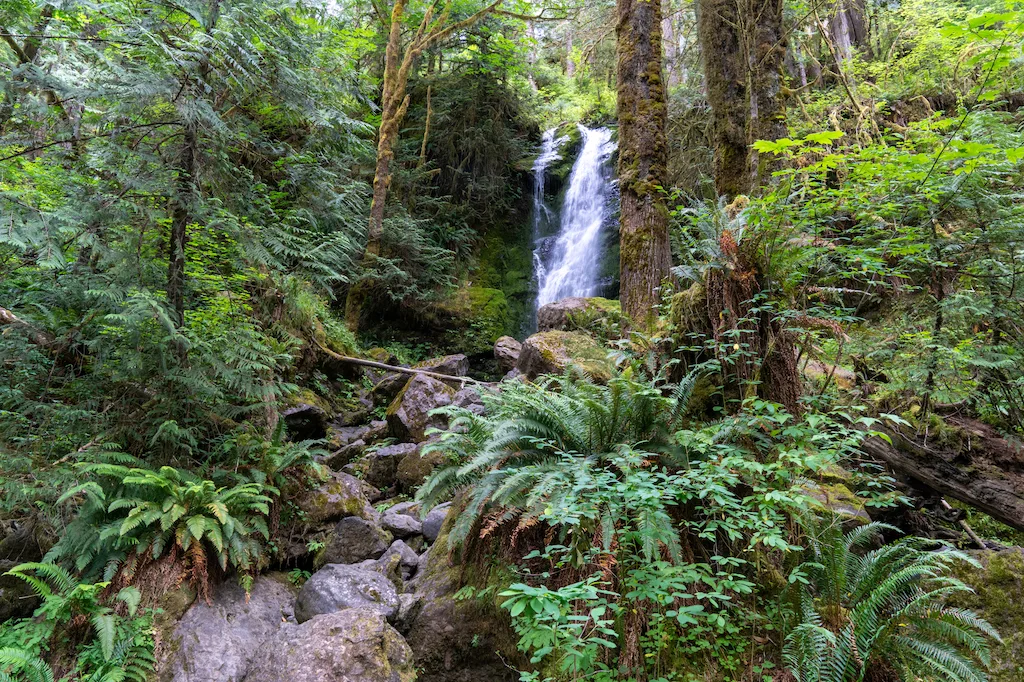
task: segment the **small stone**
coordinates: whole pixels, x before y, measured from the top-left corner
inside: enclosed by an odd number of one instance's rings
[[[396,540],[378,561],[381,565],[386,567],[390,562],[392,556],[397,556],[402,579],[407,580],[411,578],[418,568],[419,557],[414,550],[401,540]]]

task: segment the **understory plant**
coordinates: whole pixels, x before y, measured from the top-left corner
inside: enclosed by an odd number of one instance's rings
[[[971,589],[948,573],[957,561],[979,566],[975,560],[963,553],[930,540],[908,537],[873,548],[883,530],[897,532],[896,528],[878,523],[867,524],[844,533],[839,521],[827,519],[810,525],[808,557],[791,576],[791,596],[798,605],[799,621],[785,639],[784,660],[799,682],[857,682],[875,680],[911,682],[924,679],[940,679],[952,682],[981,682],[987,679],[983,669],[989,662],[988,640],[1001,641],[993,627],[973,612],[944,605],[949,595]]]

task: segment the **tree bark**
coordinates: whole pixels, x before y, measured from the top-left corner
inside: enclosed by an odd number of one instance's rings
[[[718,194],[729,199],[750,192],[752,178],[748,167],[748,141],[746,125],[749,111],[749,99],[747,89],[747,63],[743,56],[740,27],[741,23],[736,0],[698,0],[698,32],[704,65],[708,100],[713,112],[714,168],[715,183]]]
[[[663,189],[667,163],[666,100],[662,69],[661,3],[653,0],[617,0],[617,35],[619,147],[618,173],[620,182],[620,259],[621,301],[623,311],[634,324],[646,326],[653,319],[662,281],[670,275],[671,255],[668,234],[668,213]]]
[[[776,140],[786,136],[785,105],[782,90],[782,78],[787,44],[783,21],[783,0],[751,0],[752,15],[756,17],[756,23],[752,28],[752,47],[751,89],[750,96],[753,103],[751,109],[755,114],[750,121],[748,143],[758,140]],[[756,151],[750,148],[749,154],[754,185],[766,181],[777,165],[777,157],[771,155],[761,160]]]

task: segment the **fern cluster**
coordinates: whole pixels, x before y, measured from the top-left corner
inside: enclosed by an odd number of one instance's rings
[[[800,682],[860,682],[875,675],[894,674],[906,682],[940,677],[950,682],[982,682],[987,679],[982,668],[989,663],[988,638],[1000,641],[998,633],[986,621],[969,611],[944,605],[946,596],[971,589],[948,574],[954,562],[977,562],[963,553],[917,538],[906,538],[868,550],[882,530],[898,530],[878,523],[867,524],[844,534],[839,523],[825,521],[812,527],[808,561],[799,568],[796,593],[800,621],[786,637],[784,660]]]
[[[223,570],[232,567],[244,573],[258,569],[263,553],[260,539],[269,540],[267,519],[277,488],[253,482],[240,483],[231,487],[221,486],[188,472],[169,467],[153,470],[116,464],[99,463],[82,466],[82,471],[93,479],[72,488],[63,495],[62,500],[83,498],[79,513],[47,557],[55,561],[69,561],[86,577],[102,576],[109,581],[121,570],[133,571],[168,554],[191,563],[194,578],[205,582],[208,554]]]

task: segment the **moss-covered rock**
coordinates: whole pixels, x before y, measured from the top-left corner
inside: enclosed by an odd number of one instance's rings
[[[813,500],[812,505],[823,511],[834,514],[843,520],[859,524],[869,523],[871,520],[868,514],[864,501],[852,492],[845,484],[833,480],[829,482],[808,482],[804,484],[804,490]]]
[[[983,566],[979,570],[966,564],[959,564],[956,576],[974,589],[974,593],[960,593],[951,598],[953,605],[973,610],[990,622],[999,632],[1003,640],[1002,644],[993,644],[991,653],[992,663],[989,674],[990,682],[1018,682],[1024,678],[1024,611],[1021,607],[1021,597],[1024,593],[1024,552],[1020,547],[1000,552],[981,552],[974,554]]]
[[[596,381],[607,381],[614,374],[614,362],[610,359],[607,349],[589,336],[577,332],[549,331],[532,335],[524,342],[517,368],[524,376],[531,380],[542,374],[560,374],[570,367],[575,367]]]
[[[438,306],[436,324],[445,329],[445,342],[449,347],[458,349],[468,355],[489,353],[494,342],[500,337],[513,331],[513,322],[505,292],[500,289],[478,286],[469,286],[458,289],[451,298]]]
[[[568,297],[542,306],[538,312],[537,321],[539,331],[586,329],[590,328],[599,321],[612,324],[618,323],[622,318],[620,301],[597,297]]]
[[[356,516],[366,519],[374,518],[374,513],[365,494],[363,483],[354,477],[340,472],[331,472],[326,481],[315,488],[298,492],[292,500],[303,514],[306,522],[312,524],[330,523],[349,516]]]
[[[386,418],[391,435],[404,442],[423,442],[426,438],[426,430],[431,427],[441,427],[444,423],[444,418],[429,415],[433,409],[451,404],[456,392],[453,388],[438,380],[419,374],[412,377],[387,409]]]
[[[398,466],[397,477],[400,491],[409,495],[416,490],[437,467],[444,459],[444,452],[434,451],[424,454],[421,448],[403,457]]]

